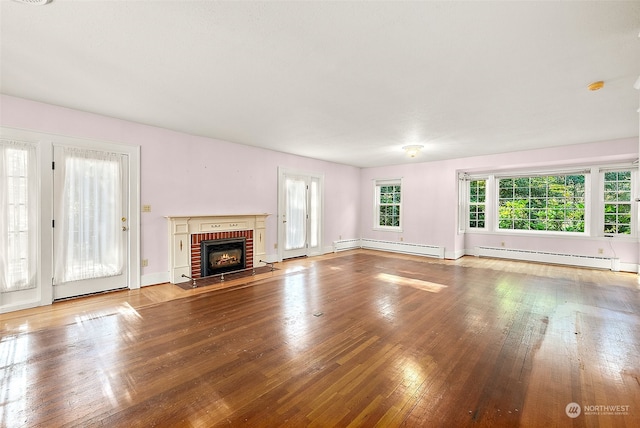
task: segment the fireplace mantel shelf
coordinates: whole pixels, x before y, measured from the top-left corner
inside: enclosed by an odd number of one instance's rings
[[[265,265],[261,260],[265,257],[266,219],[270,214],[262,213],[260,214],[224,214],[202,215],[187,215],[165,216],[168,220],[169,226],[169,260],[170,280],[173,284],[188,281],[183,275],[192,276],[191,255],[191,235],[204,233],[219,232],[252,231],[253,241],[253,267]]]
[[[200,214],[192,215],[175,215],[165,216],[165,218],[170,219],[189,219],[212,218],[226,218],[255,217],[262,216],[266,217],[271,214],[265,213],[256,213],[254,214],[216,214],[204,215]]]

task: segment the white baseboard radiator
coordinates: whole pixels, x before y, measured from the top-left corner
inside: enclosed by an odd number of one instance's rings
[[[346,250],[359,248],[393,252],[439,258],[444,259],[445,255],[445,251],[444,247],[430,245],[388,241],[368,239],[350,239],[344,240],[334,241],[334,252],[342,251]]]
[[[616,258],[577,255],[527,250],[509,249],[505,248],[487,247],[475,247],[475,255],[482,257],[489,257],[547,263],[568,265],[584,267],[607,269],[618,271],[620,270],[620,260]]]
[[[346,240],[342,240],[334,241],[334,252],[344,251],[347,250],[363,248],[361,246],[361,240],[359,239],[344,239]]]

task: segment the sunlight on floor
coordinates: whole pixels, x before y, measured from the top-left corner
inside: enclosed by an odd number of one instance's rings
[[[383,273],[377,275],[378,279],[389,282],[393,284],[409,286],[420,290],[437,293],[448,286],[440,284],[409,278],[389,274]]]

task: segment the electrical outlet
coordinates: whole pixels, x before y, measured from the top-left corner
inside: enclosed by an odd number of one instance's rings
[[[142,208],[142,212],[151,212],[151,205],[143,205]]]
[[[400,242],[403,242],[403,237],[400,237]]]
[[[278,244],[276,243],[274,243],[274,249],[277,249],[278,248]]]
[[[505,243],[503,240],[501,243],[501,247],[505,247]]]
[[[148,259],[142,259],[141,262],[141,267],[147,267],[148,265]]]
[[[603,248],[598,248],[598,254],[603,254],[604,252]]]

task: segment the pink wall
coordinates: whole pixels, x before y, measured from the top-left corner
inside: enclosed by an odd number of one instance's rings
[[[142,276],[162,274],[168,270],[168,237],[166,215],[270,213],[267,224],[267,254],[276,254],[277,230],[276,224],[278,167],[325,175],[325,193],[323,246],[330,246],[340,235],[345,238],[357,237],[359,233],[358,219],[359,169],[352,167],[191,135],[13,97],[2,95],[0,99],[0,125],[48,133],[141,146],[141,205],[151,205],[153,212],[141,214],[141,258],[150,260],[148,267],[142,268]]]
[[[636,239],[595,237],[591,238],[579,237],[570,238],[523,236],[502,233],[458,234],[457,211],[458,202],[457,183],[458,172],[468,172],[512,170],[531,168],[551,168],[575,165],[586,166],[596,166],[608,163],[626,161],[638,158],[638,142],[635,138],[595,143],[577,145],[434,162],[425,162],[408,165],[363,169],[361,175],[361,234],[363,238],[397,241],[402,237],[405,242],[444,246],[447,258],[456,258],[478,246],[500,247],[503,241],[506,247],[511,248],[585,255],[617,256],[623,263],[638,264],[638,243]],[[404,208],[403,233],[373,231],[373,179],[403,178],[403,204]],[[604,249],[603,254],[599,254],[599,249]],[[428,152],[421,155],[428,158]]]
[[[457,184],[454,161],[442,161],[363,169],[361,173],[361,184],[362,192],[360,197],[361,211],[361,237],[398,242],[402,238],[404,242],[443,246],[449,251],[453,251],[457,223],[455,212],[457,208]],[[372,230],[374,214],[373,195],[374,179],[395,179],[403,178],[403,233]]]
[[[595,164],[638,158],[638,140],[631,139],[434,162],[425,162],[394,166],[362,169],[196,136],[2,95],[0,99],[0,125],[62,135],[141,146],[141,204],[152,206],[152,213],[142,213],[141,228],[141,258],[149,259],[149,266],[143,269],[143,276],[167,272],[167,225],[164,216],[186,214],[271,213],[267,225],[267,254],[275,254],[278,167],[301,171],[324,174],[325,185],[323,245],[328,248],[336,239],[365,238],[444,246],[447,258],[455,258],[479,245],[498,246],[503,242],[513,248],[568,252],[575,254],[595,254],[600,247],[610,256],[614,251],[623,263],[638,263],[638,240],[615,240],[610,244],[606,238],[543,238],[486,234],[457,234],[457,174],[461,171],[471,172],[479,171]],[[404,231],[400,233],[373,231],[373,179],[400,178],[404,179]]]

